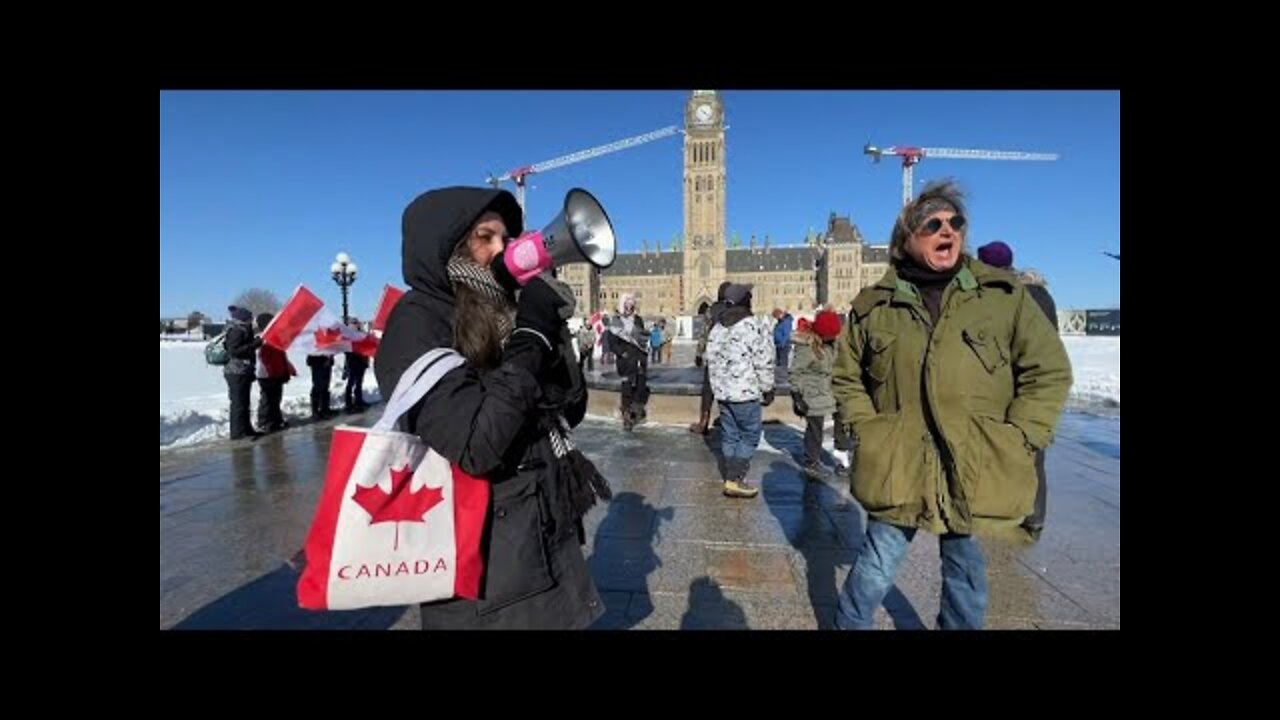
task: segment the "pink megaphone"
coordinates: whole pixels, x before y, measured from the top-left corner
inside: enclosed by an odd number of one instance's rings
[[[510,274],[522,287],[540,274],[554,267],[577,262],[587,262],[598,268],[606,268],[613,264],[616,253],[616,241],[612,226],[605,211],[591,194],[579,188],[574,188],[567,193],[562,210],[555,219],[540,231],[530,231],[509,242],[504,251],[503,263]]]
[[[544,245],[542,231],[532,231],[523,234],[508,244],[503,257],[506,268],[522,287],[536,276],[552,268],[554,264]]]

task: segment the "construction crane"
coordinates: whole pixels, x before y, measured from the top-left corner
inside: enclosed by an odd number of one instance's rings
[[[523,212],[526,206],[526,178],[531,174],[543,172],[565,166],[675,135],[682,131],[676,126],[669,126],[658,130],[596,147],[576,152],[550,160],[516,168],[499,177],[489,176],[486,181],[495,188],[503,181],[514,181],[517,189],[517,199]]]
[[[873,162],[878,163],[883,155],[902,157],[903,177],[903,201],[905,206],[912,200],[913,167],[926,157],[935,158],[990,160],[1051,161],[1059,159],[1057,153],[1041,153],[992,150],[896,146],[879,149],[868,142],[864,147],[864,154],[872,156]]]

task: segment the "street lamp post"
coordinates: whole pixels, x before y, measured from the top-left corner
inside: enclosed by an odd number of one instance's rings
[[[342,297],[342,319],[344,326],[349,323],[348,310],[348,299],[349,287],[356,281],[358,267],[345,252],[340,252],[331,266],[332,279],[341,287]]]

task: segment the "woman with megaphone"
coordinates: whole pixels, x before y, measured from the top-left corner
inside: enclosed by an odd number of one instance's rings
[[[418,434],[425,444],[468,473],[491,483],[491,503],[484,533],[484,575],[480,600],[455,599],[421,605],[423,629],[580,629],[592,624],[604,611],[581,548],[585,540],[582,518],[598,498],[609,498],[608,485],[570,440],[570,431],[585,415],[587,396],[565,320],[574,313],[572,290],[550,275],[554,245],[538,237],[521,236],[523,211],[509,192],[486,188],[453,187],[426,192],[410,202],[402,218],[402,269],[410,289],[390,313],[374,370],[383,396],[388,397],[408,367],[433,348],[453,348],[466,362],[443,376],[419,405],[404,415],[405,431]]]

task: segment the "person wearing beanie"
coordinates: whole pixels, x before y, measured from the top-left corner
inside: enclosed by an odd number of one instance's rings
[[[1045,450],[1038,449],[1035,460],[1038,484],[1033,513],[1023,521],[1023,526],[1034,539],[1038,539],[1042,534],[1047,516],[1047,480],[1045,464]],[[1019,280],[1041,308],[1057,333],[1059,327],[1055,301],[1047,289],[1048,282],[1039,271],[1029,268],[1019,273]]]
[[[791,339],[794,348],[788,374],[795,414],[806,419],[804,473],[812,480],[825,480],[831,476],[822,461],[822,448],[825,419],[836,414],[837,408],[831,385],[833,365],[836,353],[835,342],[841,331],[841,319],[833,312],[823,310],[817,313],[812,322],[799,321]],[[849,446],[843,424],[836,418],[836,446]],[[844,470],[837,460],[836,473]]]
[[[1011,248],[1003,242],[999,241],[994,241],[982,246],[978,250],[978,258],[986,264],[996,268],[1007,269],[1011,269],[1013,265],[1013,253]]]
[[[760,441],[762,430],[762,407],[771,404],[774,398],[774,348],[768,326],[751,312],[751,286],[734,284],[727,288],[725,294],[726,308],[708,337],[706,360],[713,393],[719,404],[723,460],[722,475],[724,495],[737,498],[754,498],[760,490],[746,480],[751,460]]]
[[[988,601],[986,561],[976,535],[1029,542],[1033,536],[1021,524],[1032,513],[1037,488],[1034,455],[1051,442],[1071,385],[1071,366],[1062,342],[1023,285],[1010,273],[964,254],[969,225],[961,191],[946,181],[929,185],[900,212],[890,236],[890,267],[878,283],[861,291],[852,304],[848,325],[839,337],[831,387],[843,419],[858,437],[851,492],[868,514],[865,537],[839,594],[835,623],[841,629],[869,629],[916,532],[923,530],[939,536],[942,573],[940,611],[936,621],[939,629],[978,629],[984,626]]]
[[[252,325],[253,315],[249,309],[232,305],[227,308],[230,317],[224,343],[229,359],[224,368],[224,377],[228,386],[230,404],[229,419],[231,440],[246,438],[256,439],[263,434],[252,427],[250,412],[251,391],[256,372],[256,351],[262,344],[262,339],[254,334]]]

